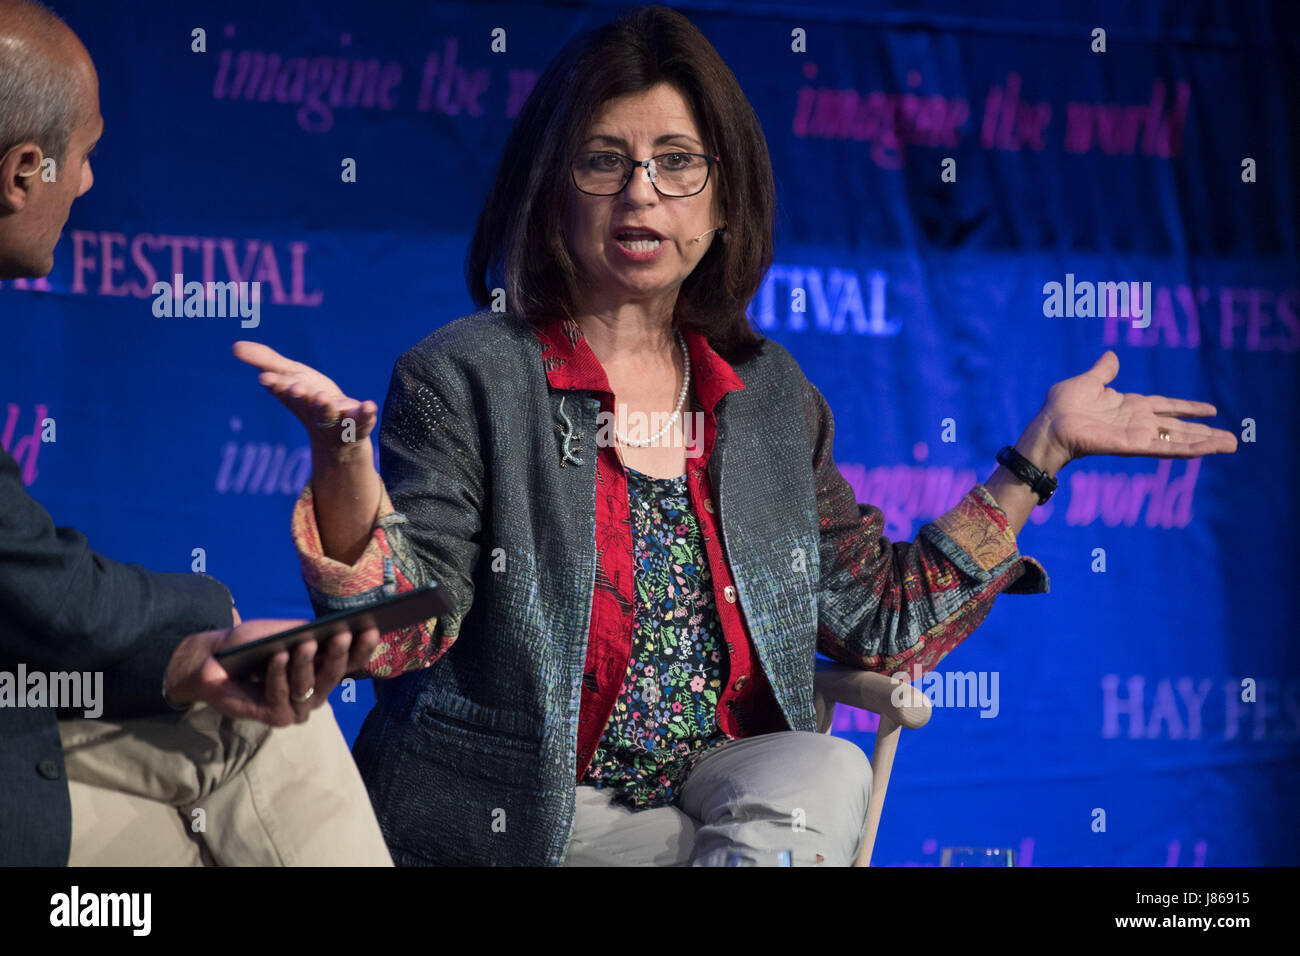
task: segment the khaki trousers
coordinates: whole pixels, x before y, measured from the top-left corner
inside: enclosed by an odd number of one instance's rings
[[[185,712],[114,722],[96,718],[59,721],[72,806],[72,843],[68,865],[115,866],[392,866],[391,861],[362,780],[328,703],[314,710],[306,723],[276,729],[252,720],[231,720],[198,703]]]

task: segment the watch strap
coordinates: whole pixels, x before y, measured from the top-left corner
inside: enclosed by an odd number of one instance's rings
[[[1023,456],[1008,444],[1002,447],[997,454],[996,458],[999,463],[1007,468],[1021,480],[1028,484],[1038,497],[1040,506],[1048,501],[1057,488],[1058,482]]]

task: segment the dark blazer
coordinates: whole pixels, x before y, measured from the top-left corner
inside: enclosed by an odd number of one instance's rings
[[[170,711],[161,693],[165,669],[176,646],[190,633],[232,625],[231,593],[216,579],[204,574],[152,573],[138,566],[118,563],[93,552],[84,536],[72,528],[57,528],[46,510],[26,493],[16,460],[0,449],[0,682],[7,682],[9,695],[0,700],[0,865],[66,865],[70,848],[71,812],[57,718],[83,716],[82,710],[58,712],[51,707],[14,706],[13,696],[19,673],[103,671],[102,717],[120,719]]]

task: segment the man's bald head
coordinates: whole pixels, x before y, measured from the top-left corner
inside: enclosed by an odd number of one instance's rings
[[[75,34],[48,9],[29,0],[0,0],[0,156],[19,143],[30,140],[36,142],[46,154],[62,162],[73,130],[89,110],[87,81],[93,82],[93,68],[89,69],[89,56]]]
[[[92,184],[88,154],[103,130],[98,101],[98,80],[88,53],[74,32],[47,8],[30,0],[0,0],[0,278],[47,275],[53,266],[53,252],[73,201]]]

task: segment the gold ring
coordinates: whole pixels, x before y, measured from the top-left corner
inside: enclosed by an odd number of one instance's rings
[[[304,694],[300,696],[298,695],[292,695],[292,699],[296,702],[301,703],[305,702],[311,698],[314,694],[314,687],[312,687]]]

